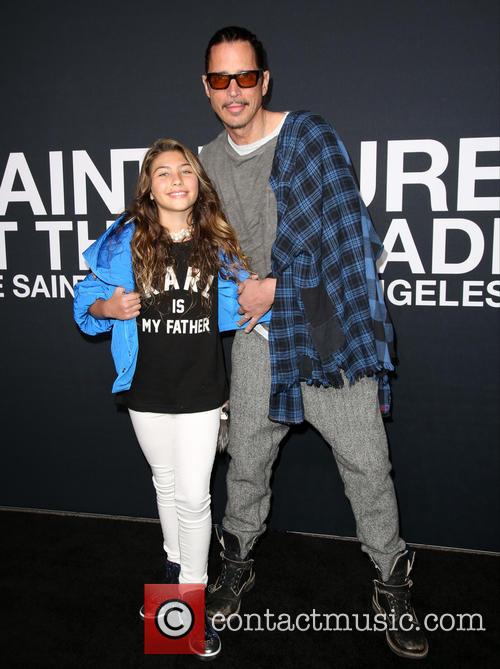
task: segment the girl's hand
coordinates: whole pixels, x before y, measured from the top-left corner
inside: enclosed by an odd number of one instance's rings
[[[126,293],[125,288],[118,286],[115,290],[112,296],[107,300],[97,300],[91,306],[89,310],[92,315],[97,318],[115,319],[122,320],[127,320],[135,318],[139,315],[141,306],[139,293],[135,292]]]

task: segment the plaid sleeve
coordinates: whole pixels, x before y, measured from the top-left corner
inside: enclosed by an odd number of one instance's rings
[[[274,275],[278,278],[270,339],[272,386],[270,417],[281,422],[299,422],[303,415],[298,385],[300,380],[327,385],[342,385],[340,368],[351,382],[367,374],[379,374],[386,369],[392,369],[387,343],[392,340],[392,330],[381,292],[374,261],[373,246],[378,238],[362,201],[349,157],[342,142],[333,128],[320,117],[304,112],[295,112],[280,136],[270,181],[278,202],[278,232],[272,255]],[[302,289],[317,289],[322,283],[345,335],[345,343],[339,347],[339,338],[328,339],[326,351],[322,350],[320,359],[311,339],[311,324],[305,316],[301,295]],[[309,372],[304,376],[304,359]]]

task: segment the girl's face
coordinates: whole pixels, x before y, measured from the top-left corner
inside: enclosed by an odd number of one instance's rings
[[[151,193],[161,213],[165,214],[186,212],[186,215],[190,213],[197,199],[199,188],[198,178],[193,169],[181,152],[175,150],[162,152],[153,160],[150,171],[151,179]],[[163,218],[160,214],[160,224]]]

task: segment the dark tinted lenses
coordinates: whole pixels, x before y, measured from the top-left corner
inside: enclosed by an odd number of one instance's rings
[[[259,78],[260,72],[258,69],[253,71],[249,71],[238,74],[235,78],[238,85],[243,88],[247,88],[256,86]]]
[[[248,88],[256,86],[260,75],[260,70],[250,70],[252,71],[247,71],[236,74],[212,73],[207,73],[207,81],[212,89],[221,90],[228,88],[231,80],[235,79],[239,87],[244,88]]]

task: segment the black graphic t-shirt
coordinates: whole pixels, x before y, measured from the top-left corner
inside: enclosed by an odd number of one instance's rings
[[[141,312],[137,319],[139,350],[136,369],[130,390],[118,394],[118,401],[132,410],[165,413],[187,413],[211,410],[222,405],[228,396],[221,339],[218,331],[217,314],[217,275],[208,286],[199,286],[189,262],[192,246],[191,241],[173,244],[174,265],[166,269],[163,283],[158,288],[155,295],[143,301]],[[201,295],[210,295],[210,310],[206,309],[206,301]]]

